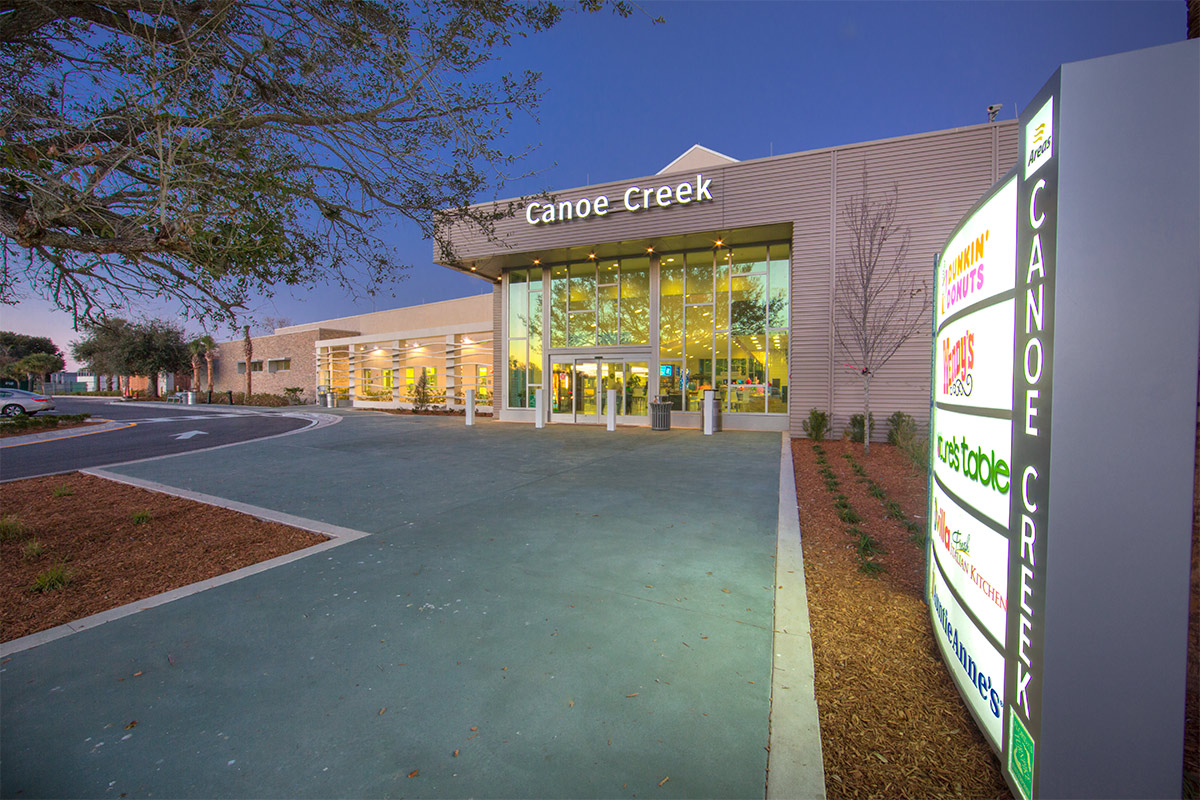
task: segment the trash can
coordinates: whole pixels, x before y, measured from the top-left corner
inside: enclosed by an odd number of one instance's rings
[[[650,401],[649,405],[651,421],[651,429],[655,431],[665,431],[670,430],[670,414],[672,406],[671,402],[667,401]]]
[[[197,405],[197,391],[186,391],[184,394],[184,404],[189,405]]]

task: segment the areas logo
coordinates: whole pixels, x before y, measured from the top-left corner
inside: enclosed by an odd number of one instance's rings
[[[969,397],[973,390],[973,379],[975,334],[968,329],[961,336],[954,340],[948,338],[942,341],[943,394],[954,397]]]
[[[1027,155],[1024,166],[1024,177],[1027,178],[1038,170],[1042,164],[1053,156],[1053,95],[1025,126],[1025,143]]]

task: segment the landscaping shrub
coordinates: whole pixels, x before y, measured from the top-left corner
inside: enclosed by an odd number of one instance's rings
[[[888,419],[888,425],[889,427],[887,441],[893,445],[899,445],[902,437],[911,437],[916,435],[916,424],[914,419],[909,415],[901,411],[895,411]]]
[[[72,576],[70,570],[61,562],[52,566],[37,576],[31,591],[43,593],[55,590],[66,586],[70,581]]]
[[[252,393],[248,403],[244,392],[233,392],[233,405],[243,405],[267,407],[283,407],[290,404],[288,398],[282,395],[266,393]],[[218,395],[214,392],[214,400],[217,400]]]
[[[806,434],[812,439],[816,441],[823,440],[825,435],[829,430],[829,417],[827,413],[819,410],[815,407],[810,410],[807,420],[802,421],[802,427]]]
[[[0,540],[7,540],[22,537],[25,532],[25,526],[21,519],[15,515],[4,515],[0,517]]]
[[[848,430],[851,441],[860,443],[864,442],[863,420],[863,414],[856,414],[851,416]],[[869,425],[870,434],[873,435],[874,425],[873,412],[870,416]]]

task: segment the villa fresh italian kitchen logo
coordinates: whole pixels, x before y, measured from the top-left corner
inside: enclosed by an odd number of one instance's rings
[[[1052,125],[1053,121],[1053,96],[1051,96],[1043,106],[1026,125],[1025,131],[1026,155],[1024,162],[1024,177],[1027,178],[1038,170],[1041,165],[1052,157],[1053,151]]]

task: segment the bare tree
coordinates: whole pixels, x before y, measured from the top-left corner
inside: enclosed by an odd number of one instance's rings
[[[923,328],[928,302],[927,284],[906,263],[910,234],[909,227],[897,220],[898,185],[879,197],[870,192],[868,171],[864,163],[861,191],[849,199],[841,209],[840,215],[851,234],[849,252],[837,264],[835,298],[835,339],[863,377],[863,400],[864,452],[869,455],[870,433],[870,386],[873,375],[888,362],[906,340]]]

